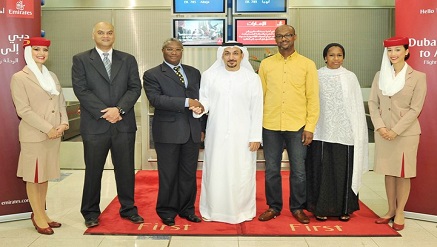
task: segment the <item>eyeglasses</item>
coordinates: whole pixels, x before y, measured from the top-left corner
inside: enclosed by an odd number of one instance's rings
[[[280,39],[284,38],[289,39],[295,35],[296,34],[291,34],[279,35],[280,34],[276,35],[275,36],[276,39]]]
[[[179,48],[173,49],[175,48],[165,48],[165,51],[170,53],[173,52],[179,53],[183,51],[183,49]]]

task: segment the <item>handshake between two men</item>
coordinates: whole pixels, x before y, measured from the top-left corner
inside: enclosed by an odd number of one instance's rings
[[[190,97],[188,104],[189,102],[189,110],[193,111],[194,113],[199,115],[203,113],[204,111],[205,110],[203,105],[196,99],[191,99]]]

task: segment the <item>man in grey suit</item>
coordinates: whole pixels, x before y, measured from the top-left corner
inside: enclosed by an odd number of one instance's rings
[[[81,210],[87,227],[99,226],[101,181],[104,165],[110,149],[114,168],[118,197],[121,207],[119,213],[124,218],[138,224],[144,222],[143,218],[139,216],[137,208],[134,204],[134,187],[135,183],[134,164],[134,154],[135,134],[137,130],[134,111],[134,105],[141,94],[141,83],[139,77],[137,61],[132,55],[113,49],[113,45],[115,38],[114,28],[112,24],[105,22],[98,22],[93,29],[93,39],[97,47],[73,56],[72,77],[73,88],[81,106],[81,122],[80,129],[83,141],[85,165],[86,165]]]
[[[177,215],[192,222],[201,222],[200,218],[195,215],[195,209],[194,205],[197,191],[196,178],[197,163],[202,134],[201,119],[194,118],[190,107],[203,107],[199,102],[200,72],[193,67],[181,63],[183,48],[182,44],[178,39],[172,38],[164,42],[162,48],[164,62],[157,66],[146,71],[143,76],[144,89],[151,105],[155,108],[152,126],[152,132],[157,156],[159,179],[159,189],[156,210],[163,223],[170,226],[175,225],[175,216]]]

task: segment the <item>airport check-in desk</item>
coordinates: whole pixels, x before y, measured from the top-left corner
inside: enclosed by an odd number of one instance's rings
[[[64,141],[80,135],[80,103],[76,101],[67,101],[66,104],[66,109],[69,122],[69,129],[64,132],[64,135],[62,139]]]

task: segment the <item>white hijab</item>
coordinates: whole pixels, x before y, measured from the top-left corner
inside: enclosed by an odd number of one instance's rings
[[[24,50],[24,55],[25,61],[29,69],[33,72],[37,79],[41,87],[47,92],[52,95],[59,95],[59,93],[56,88],[56,85],[50,73],[47,68],[43,65],[42,66],[42,73],[39,69],[34,60],[32,56],[32,53],[31,46],[26,46]]]
[[[392,96],[398,92],[403,88],[405,84],[405,79],[408,65],[405,61],[405,64],[401,71],[396,76],[394,69],[389,60],[387,53],[387,48],[385,48],[382,60],[379,79],[379,89],[382,90],[382,94],[386,96]]]

